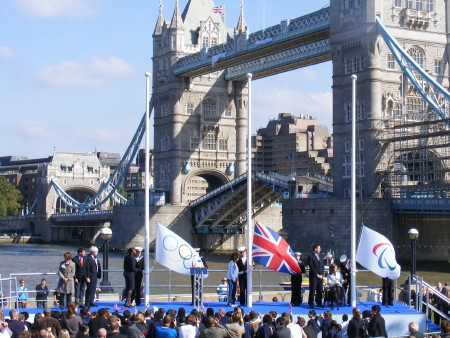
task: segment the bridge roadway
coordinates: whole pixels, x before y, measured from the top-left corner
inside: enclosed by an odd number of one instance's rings
[[[292,20],[284,20],[279,24],[250,34],[248,38],[236,36],[234,40],[212,47],[203,49],[197,53],[186,56],[178,60],[174,71],[175,75],[186,77],[195,77],[216,71],[226,69],[225,80],[240,80],[245,78],[247,73],[251,72],[254,80],[298,68],[331,60],[331,53],[329,44],[330,30],[330,8],[328,7],[312,13]]]

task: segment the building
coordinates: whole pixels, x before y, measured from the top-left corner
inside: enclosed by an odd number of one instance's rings
[[[319,175],[322,176],[330,176],[332,172],[331,165],[333,156],[332,143],[332,138],[326,126],[320,125],[318,121],[311,116],[305,115],[295,116],[289,113],[282,113],[275,119],[270,121],[265,128],[261,128],[257,131],[257,135],[253,137],[253,154],[254,160],[253,167],[255,171],[274,172],[288,176],[295,172],[297,176]]]

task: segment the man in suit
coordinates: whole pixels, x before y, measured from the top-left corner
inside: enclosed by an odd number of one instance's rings
[[[141,305],[141,289],[143,276],[144,266],[144,259],[142,254],[143,248],[141,247],[135,247],[136,255],[135,254],[137,272],[135,274],[135,283],[134,292],[132,297],[132,301],[134,299],[137,306]]]
[[[85,248],[79,248],[77,252],[78,254],[72,260],[75,264],[75,276],[74,280],[75,284],[75,302],[80,305],[84,303],[83,302],[85,297],[86,288],[85,255]]]
[[[340,256],[340,268],[342,277],[344,281],[342,284],[343,289],[342,300],[344,302],[348,301],[347,302],[348,305],[350,305],[351,299],[351,294],[350,296],[351,288],[351,278],[350,265],[350,261],[346,255],[345,254]],[[345,296],[347,293],[348,292],[347,300],[346,301]]]
[[[247,252],[245,247],[239,247],[238,250],[240,257],[237,261],[236,264],[238,266],[239,274],[238,273],[239,289],[240,295],[239,297],[240,303],[243,307],[244,306],[246,302],[247,288]]]
[[[97,283],[97,279],[101,278],[101,267],[99,259],[97,257],[98,253],[98,249],[96,246],[92,246],[89,251],[90,251],[89,255],[85,258],[86,280],[87,290],[86,288],[85,302],[85,306],[98,306],[94,302]]]
[[[317,244],[313,244],[313,251],[309,255],[308,259],[309,271],[309,294],[308,303],[310,308],[314,308],[314,296],[318,307],[322,307],[323,284],[324,266],[324,262],[321,255],[321,247]]]

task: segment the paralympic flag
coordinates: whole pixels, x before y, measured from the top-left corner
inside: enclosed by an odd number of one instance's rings
[[[255,221],[255,228],[253,240],[253,252],[252,257],[254,261],[275,271],[292,274],[301,273],[298,263],[294,257],[294,253],[286,241],[273,230]]]
[[[362,226],[362,230],[356,256],[356,261],[369,270],[378,275],[384,278],[387,277],[391,279],[397,279],[400,275],[401,267],[397,262],[394,248],[391,242],[386,237],[375,231],[365,226]]]
[[[203,264],[199,255],[186,241],[176,234],[157,222],[156,246],[155,253],[155,259],[157,262],[173,271],[186,275],[190,275],[190,268],[195,267],[203,267]]]

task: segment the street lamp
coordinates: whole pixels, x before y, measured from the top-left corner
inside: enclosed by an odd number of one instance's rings
[[[112,230],[108,227],[103,227],[100,231],[100,237],[103,241],[103,279],[101,283],[99,284],[102,286],[107,286],[105,289],[106,292],[110,292],[114,291],[108,287],[111,286],[111,281],[110,283],[108,279],[109,259],[109,240],[111,239],[112,235]]]
[[[408,231],[408,235],[411,241],[411,283],[412,285],[414,275],[416,274],[416,241],[419,235],[419,233],[417,229],[413,228]]]

